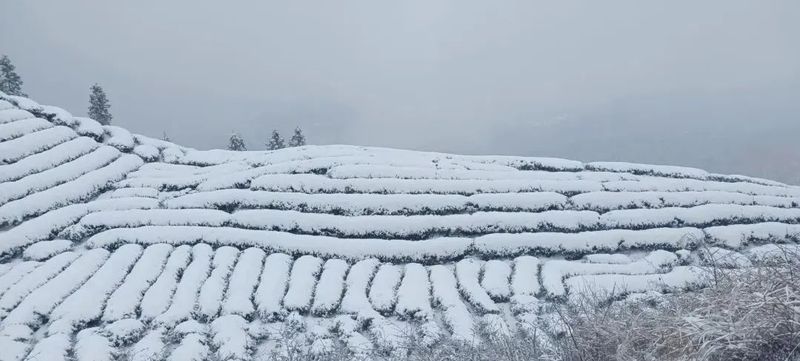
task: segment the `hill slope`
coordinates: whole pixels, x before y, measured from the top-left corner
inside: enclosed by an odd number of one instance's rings
[[[705,282],[700,267],[711,262],[738,268],[775,250],[774,243],[796,242],[800,233],[800,187],[742,176],[711,174],[699,169],[610,162],[584,163],[562,159],[497,156],[468,156],[349,146],[310,146],[267,152],[200,151],[141,136],[26,99],[0,93],[0,318],[0,360],[77,358],[89,349],[94,360],[121,354],[140,361],[194,353],[221,359],[248,359],[277,347],[275,336],[288,327],[295,330],[298,344],[320,351],[340,342],[356,353],[374,348],[396,350],[407,331],[416,334],[423,344],[446,336],[477,343],[476,327],[496,332],[531,332],[551,318],[546,306],[589,291],[616,298],[630,293],[679,291]]]

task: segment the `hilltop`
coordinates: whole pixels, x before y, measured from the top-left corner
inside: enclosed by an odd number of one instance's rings
[[[93,359],[157,360],[167,356],[249,360],[281,347],[279,333],[290,327],[298,347],[321,353],[341,345],[355,355],[376,351],[398,353],[408,332],[426,346],[449,338],[476,344],[488,334],[534,334],[559,322],[550,306],[587,294],[618,300],[696,289],[707,282],[702,269],[709,264],[741,269],[781,251],[777,244],[793,245],[800,237],[800,187],[748,176],[715,174],[694,168],[614,162],[583,162],[553,158],[460,155],[344,145],[308,146],[261,152],[203,151],[136,134],[24,98],[0,93],[0,338],[1,360],[72,358],[90,351]]]

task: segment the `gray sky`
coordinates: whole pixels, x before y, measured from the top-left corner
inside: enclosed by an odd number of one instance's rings
[[[232,130],[242,133],[251,149],[260,149],[274,127],[287,134],[297,125],[304,127],[311,144],[361,144],[474,154],[508,154],[563,157],[581,160],[617,160],[695,166],[718,172],[750,174],[800,184],[800,2],[795,0],[641,1],[491,1],[479,0],[339,1],[34,1],[0,0],[0,53],[9,54],[25,81],[25,90],[40,103],[62,106],[75,114],[85,115],[89,84],[101,82],[111,98],[115,123],[140,133],[158,137],[165,130],[174,141],[202,149],[224,147]]]

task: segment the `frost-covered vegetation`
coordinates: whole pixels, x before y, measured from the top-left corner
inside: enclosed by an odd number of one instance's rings
[[[750,177],[714,174],[691,168],[606,162],[589,163],[549,158],[456,155],[349,146],[299,146],[300,134],[288,148],[269,151],[198,151],[136,134],[15,95],[0,93],[0,347],[0,359],[255,360],[396,359],[400,360],[657,359],[788,359],[793,351],[783,346],[796,343],[795,278],[800,237],[800,187]]]

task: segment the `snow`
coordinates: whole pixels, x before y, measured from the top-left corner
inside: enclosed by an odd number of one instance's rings
[[[679,178],[688,178],[705,179],[709,177],[709,173],[701,169],[686,167],[659,165],[651,165],[631,163],[621,162],[592,162],[585,165],[586,170],[622,172],[655,176],[659,176]]]
[[[0,276],[4,275],[7,272],[12,268],[13,268],[14,264],[8,263],[3,263],[1,264],[0,265]]]
[[[67,252],[56,256],[42,263],[39,267],[30,270],[12,286],[6,289],[0,298],[0,318],[6,315],[18,305],[25,297],[38,288],[57,275],[78,258],[78,254],[71,252]]]
[[[225,225],[229,218],[229,213],[215,210],[193,209],[182,210],[154,209],[145,210],[135,209],[133,210],[113,210],[96,212],[85,216],[75,225],[71,227],[67,233],[71,239],[82,239],[91,234],[108,229],[121,228],[129,228],[154,225],[163,226],[175,225],[186,226],[199,225],[219,227]]]
[[[29,118],[8,123],[0,124],[0,142],[4,142],[34,132],[49,128],[53,126],[52,123],[40,118]]]
[[[177,285],[169,308],[155,318],[154,322],[170,327],[192,317],[193,312],[198,299],[201,287],[209,275],[211,265],[212,257],[214,253],[213,249],[207,244],[196,244],[192,249],[192,260],[184,271]]]
[[[356,356],[365,354],[372,350],[373,346],[372,342],[360,333],[357,331],[358,323],[349,316],[342,315],[334,318],[334,330],[340,334],[344,341],[349,351],[353,352]]]
[[[9,102],[22,109],[30,111],[34,111],[41,112],[43,107],[36,102],[26,97],[20,96],[8,95],[4,93],[0,92],[0,98],[1,98]]]
[[[295,261],[292,268],[287,291],[283,301],[285,308],[289,311],[306,312],[310,308],[317,279],[321,269],[323,261],[319,258],[307,255],[299,258]]]
[[[116,126],[108,125],[104,125],[103,128],[107,136],[103,142],[118,149],[123,152],[129,152],[133,149],[135,142],[133,137],[130,132],[123,128]]]
[[[406,340],[406,336],[410,332],[408,328],[405,324],[378,316],[370,320],[368,328],[374,340],[375,346],[380,350],[384,352],[396,354],[402,354],[402,350],[401,348]]]
[[[706,234],[712,243],[732,248],[738,248],[746,244],[755,243],[796,241],[800,240],[800,224],[791,224],[776,222],[763,222],[762,223],[731,225],[710,227],[705,229]]]
[[[769,195],[754,195],[725,191],[682,191],[670,192],[664,191],[622,192],[603,192],[592,192],[574,195],[568,199],[578,209],[594,210],[600,212],[620,209],[639,208],[688,207],[710,204],[762,205],[787,208],[800,206],[800,198]]]
[[[162,150],[161,151],[162,160],[166,162],[175,162],[179,159],[184,156],[184,152],[177,147],[170,147]]]
[[[222,315],[235,314],[249,318],[255,310],[252,299],[256,288],[259,282],[262,266],[264,262],[265,254],[262,249],[252,248],[248,248],[242,252],[237,262],[229,279],[228,288],[222,308]]]
[[[696,253],[702,262],[702,265],[707,266],[715,266],[725,268],[736,268],[751,267],[752,265],[751,261],[744,255],[738,252],[722,248],[712,246],[698,249]]]
[[[626,264],[607,264],[585,263],[573,261],[552,260],[544,263],[541,272],[542,284],[549,297],[560,297],[566,294],[564,287],[563,278],[575,275],[588,275],[605,274],[628,275],[656,273],[677,263],[678,257],[673,253],[661,250],[650,252],[645,258]]]
[[[232,189],[215,191],[194,193],[166,201],[164,205],[168,208],[207,208],[228,209],[236,207],[242,208],[300,209],[321,213],[333,213],[351,215],[374,214],[410,214],[426,212],[433,212],[440,213],[456,211],[464,207],[463,197],[451,195],[403,195],[335,194],[311,194],[268,192]]]
[[[482,254],[497,256],[507,256],[525,253],[546,255],[561,254],[586,254],[601,251],[620,251],[630,249],[651,249],[658,248],[677,249],[689,247],[704,239],[705,235],[701,229],[687,227],[681,228],[658,228],[643,230],[616,230],[593,231],[573,233],[560,233],[550,232],[507,234],[491,234],[475,238],[475,248]]]
[[[0,350],[4,350],[0,354],[0,360],[5,361],[22,361],[30,350],[33,331],[25,325],[12,324],[10,325],[5,325],[0,332]]]
[[[98,332],[97,327],[83,329],[77,333],[74,351],[76,361],[112,361],[118,359],[116,356],[116,350],[113,348],[108,339]]]
[[[495,313],[499,312],[499,308],[479,283],[479,277],[481,272],[482,266],[481,262],[474,259],[467,258],[456,263],[455,272],[459,289],[464,298],[477,308],[478,313]]]
[[[163,356],[165,351],[165,344],[163,340],[164,336],[164,329],[158,328],[149,332],[130,348],[128,352],[128,359],[131,361],[158,361],[163,360]]]
[[[68,205],[72,203],[86,200],[97,194],[117,180],[121,179],[127,172],[139,167],[143,163],[140,158],[130,155],[124,155],[103,168],[101,168],[87,173],[71,181],[5,204],[0,207],[0,224],[17,223],[27,217],[38,215],[54,209]]]
[[[101,267],[108,257],[109,252],[102,249],[94,249],[86,252],[71,264],[62,272],[29,294],[17,307],[10,311],[4,320],[6,324],[17,323],[22,323],[35,326],[40,322],[40,315],[47,315],[67,297],[82,285],[97,269]]]
[[[605,182],[631,180],[638,180],[640,177],[622,173],[596,172],[510,171],[474,170],[443,168],[439,169],[431,167],[383,165],[369,164],[349,164],[331,167],[326,174],[332,178],[389,178],[412,179],[454,179],[458,180],[473,179],[479,180],[516,179],[555,180],[563,181],[586,180]]]
[[[646,191],[669,192],[694,191],[701,192],[712,191],[735,192],[752,195],[773,196],[796,197],[800,196],[800,188],[774,185],[766,185],[742,181],[733,182],[707,181],[688,179],[674,179],[656,178],[645,178],[638,181],[625,180],[621,181],[611,181],[603,183],[603,187],[608,191],[622,191],[637,192]]]
[[[279,192],[328,193],[360,193],[383,194],[453,194],[470,195],[484,193],[554,192],[564,194],[570,194],[604,190],[600,182],[582,180],[568,181],[560,181],[529,179],[501,180],[476,180],[472,179],[462,180],[432,179],[358,178],[342,179],[335,179],[324,176],[312,174],[272,174],[258,177],[250,182],[250,189]]]
[[[394,309],[397,299],[397,290],[401,281],[404,269],[400,266],[391,264],[382,264],[379,268],[373,279],[368,295],[374,309],[384,314],[391,313]]]
[[[380,262],[376,259],[365,259],[354,264],[351,268],[345,280],[345,293],[341,303],[340,312],[353,314],[361,318],[373,318],[379,316],[377,312],[372,307],[368,298],[368,291],[370,283],[379,266]]]
[[[223,360],[244,360],[249,358],[253,346],[253,342],[247,331],[247,322],[241,316],[235,315],[227,315],[216,319],[211,323],[212,337],[212,344],[215,346],[218,359]]]
[[[100,147],[100,148],[69,162],[60,165],[54,168],[30,175],[12,182],[0,183],[0,204],[19,199],[35,192],[42,191],[75,179],[89,172],[103,167],[119,157],[119,153],[116,149],[109,147]]]
[[[538,278],[538,270],[540,262],[538,258],[530,256],[521,256],[514,259],[514,269],[511,278],[510,288],[514,296],[530,296],[538,294],[540,290],[540,286]]]
[[[148,187],[163,190],[173,190],[196,187],[200,183],[218,174],[227,174],[238,170],[250,168],[247,164],[237,163],[219,165],[203,168],[183,166],[174,166],[158,168],[162,163],[151,163],[153,166],[144,166],[139,170],[128,175],[128,179],[120,182],[120,186],[125,187]]]
[[[264,318],[284,317],[285,313],[282,307],[282,302],[289,280],[289,274],[293,259],[288,255],[280,253],[273,253],[266,257],[263,270],[258,287],[255,294],[254,300],[258,313]]]
[[[41,263],[33,261],[28,261],[24,262],[18,263],[0,277],[0,294],[2,294],[15,284],[27,274],[37,268]]]
[[[34,118],[34,115],[27,111],[21,109],[17,109],[11,108],[13,109],[6,109],[0,110],[0,124],[5,124],[14,122],[26,119]]]
[[[133,148],[132,152],[140,157],[147,162],[151,162],[159,160],[160,154],[159,149],[151,145],[137,145]]]
[[[188,319],[180,323],[171,330],[171,336],[176,337],[183,337],[190,334],[197,334],[204,335],[208,333],[208,325],[205,323],[201,323],[196,320],[192,319]]]
[[[170,255],[163,270],[154,283],[145,292],[140,305],[140,317],[149,321],[167,310],[170,304],[178,282],[179,277],[190,262],[192,254],[192,247],[185,245],[176,248]]]
[[[215,252],[212,263],[213,269],[200,290],[197,309],[195,313],[202,319],[212,319],[217,316],[220,311],[228,279],[233,269],[239,254],[239,250],[232,247],[220,247]]]
[[[16,162],[11,164],[0,164],[0,182],[14,181],[29,175],[44,171],[65,163],[69,162],[94,150],[100,145],[87,137],[79,137],[78,138],[62,143],[45,151],[31,155]]]
[[[596,228],[599,214],[589,211],[548,211],[536,213],[518,212],[476,212],[471,214],[395,216],[390,215],[374,216],[347,216],[327,214],[307,213],[295,211],[260,210],[243,210],[231,214],[231,224],[243,228],[283,231],[293,231],[306,234],[334,236],[346,238],[382,238],[423,239],[433,235],[470,235],[503,232],[515,233],[559,230],[564,231],[574,231]]]
[[[82,204],[74,204],[50,211],[44,214],[26,221],[7,231],[0,234],[0,256],[10,254],[33,243],[51,238],[63,229],[75,223],[82,217],[90,213],[103,210],[112,210],[142,208],[154,208],[158,206],[158,200],[146,198],[122,198],[110,200],[97,200]]]
[[[430,279],[432,287],[432,294],[434,302],[443,310],[443,317],[445,323],[452,333],[452,337],[457,340],[465,342],[473,342],[476,338],[474,331],[474,326],[470,312],[467,307],[461,300],[457,286],[456,279],[451,270],[442,265],[430,266]]]
[[[135,140],[137,144],[141,144],[153,146],[160,150],[171,148],[181,149],[186,150],[190,150],[191,148],[186,147],[178,145],[169,141],[153,138],[139,134],[133,134]]]
[[[98,122],[93,119],[85,117],[73,117],[73,121],[77,124],[73,129],[81,136],[87,136],[92,138],[96,140],[100,140],[104,136],[105,131],[102,125]]]
[[[757,246],[751,248],[746,251],[747,256],[755,262],[765,262],[769,263],[771,261],[785,261],[788,259],[793,259],[795,255],[800,254],[800,245],[796,244],[767,244],[763,245]]]
[[[49,241],[41,241],[28,246],[23,253],[23,259],[27,260],[40,261],[46,260],[56,255],[71,249],[73,245],[72,241],[60,239]]]
[[[502,315],[496,314],[486,314],[481,317],[482,326],[485,331],[489,333],[489,337],[509,337],[513,336],[513,333],[507,322],[504,320]]]
[[[42,360],[53,361],[70,361],[69,353],[71,346],[70,336],[66,334],[55,334],[44,338],[37,342],[30,353],[25,359],[27,361],[38,361]]]
[[[551,328],[566,331],[550,306],[592,292],[601,296],[671,292],[704,285],[703,265],[713,264],[738,270],[800,249],[800,187],[744,176],[711,174],[694,168],[611,162],[584,163],[559,159],[500,156],[469,156],[357,146],[308,146],[265,152],[200,151],[135,134],[26,99],[1,94],[0,123],[0,343],[0,360],[25,358],[29,352],[74,360],[261,359],[270,351],[287,352],[280,338],[290,331],[289,342],[313,353],[336,348],[338,338],[358,357],[374,347],[385,356],[404,354],[405,336],[414,334],[419,345],[432,346],[444,336],[475,344],[483,338]]]
[[[510,281],[512,270],[510,266],[506,262],[499,260],[489,260],[484,265],[483,276],[481,280],[481,285],[492,299],[499,302],[508,300],[511,295]]]
[[[204,335],[194,333],[183,336],[179,345],[175,348],[167,359],[169,361],[200,361],[207,360],[210,352],[205,335]]]
[[[577,276],[568,278],[564,282],[573,297],[589,294],[611,297],[622,294],[652,291],[677,291],[703,284],[704,280],[702,269],[692,266],[679,266],[666,273],[660,274],[628,275],[606,274]]]
[[[197,185],[196,189],[199,191],[210,191],[231,188],[247,188],[253,179],[265,173],[270,172],[270,166],[267,167],[247,168],[224,174],[215,175],[208,178]]]
[[[527,193],[487,193],[475,194],[468,197],[467,205],[482,210],[523,211],[535,212],[556,209],[560,209],[566,206],[567,201],[567,197],[561,194],[553,192],[529,192]]]
[[[78,136],[72,129],[62,126],[55,126],[55,127],[44,129],[40,131],[34,132],[12,140],[0,142],[0,164],[6,164],[15,162],[26,157],[52,148],[58,145],[75,138]]]
[[[349,266],[346,261],[338,259],[328,259],[324,265],[316,287],[315,295],[311,310],[313,314],[323,316],[333,313],[338,307],[341,301],[345,283],[345,279]]]
[[[397,304],[395,309],[395,313],[402,318],[413,319],[423,321],[430,321],[433,317],[433,312],[431,308],[430,295],[430,285],[427,271],[421,264],[415,263],[410,263],[405,265],[404,277],[397,291]]]
[[[270,252],[278,252],[313,255],[324,258],[345,258],[349,260],[356,260],[374,257],[387,261],[402,260],[426,261],[456,258],[467,253],[472,248],[472,240],[468,238],[441,237],[420,241],[370,239],[350,239],[319,236],[298,235],[284,232],[264,231],[225,227],[214,227],[147,226],[138,228],[112,229],[96,234],[85,241],[89,247],[111,247],[127,243],[146,245],[158,243],[166,243],[176,245],[194,244],[202,242],[218,246],[229,245],[241,248],[255,246]]]
[[[287,168],[309,160],[313,161],[315,167],[332,166],[338,160],[342,163],[360,163],[394,165],[425,165],[431,167],[438,165],[442,166],[465,169],[497,169],[512,170],[508,167],[523,169],[533,169],[575,171],[583,169],[583,163],[575,161],[553,158],[498,156],[469,156],[427,152],[422,152],[385,148],[342,145],[316,146],[306,146],[282,149],[277,151],[249,152],[239,152],[223,150],[195,151],[188,152],[181,162],[189,164],[217,164],[235,161],[246,161],[257,165],[264,164],[276,164],[287,163]]]
[[[145,325],[137,319],[129,318],[123,318],[105,325],[104,330],[105,335],[107,336],[112,344],[116,346],[126,346],[131,344],[142,337],[145,331]]]
[[[104,199],[113,198],[145,197],[146,198],[158,198],[158,190],[150,188],[119,188],[104,193],[99,197]]]
[[[684,226],[696,226],[700,227],[713,225],[737,223],[751,223],[769,221],[800,222],[800,208],[781,208],[765,206],[746,206],[731,204],[710,204],[687,208],[673,207],[654,209],[618,210],[608,212],[600,216],[600,223],[607,228],[645,228],[669,226],[673,225]]]
[[[445,214],[470,211],[539,211],[561,207],[566,197],[553,193],[489,194],[479,194],[468,196],[453,194],[346,194],[342,193],[322,194],[310,194],[291,192],[271,192],[236,189],[228,189],[206,192],[192,193],[166,201],[165,206],[169,208],[211,208],[222,209],[245,208],[263,208],[284,210],[299,209],[309,212],[349,215],[400,215],[423,214]]]
[[[602,263],[621,264],[625,264],[633,262],[627,255],[617,253],[613,254],[599,253],[597,254],[584,255],[584,261],[591,263]]]
[[[41,105],[38,107],[42,110],[37,111],[46,117],[55,124],[68,126],[73,127],[77,125],[77,123],[72,115],[67,111],[62,108],[54,106],[48,105]]]
[[[173,250],[172,246],[164,244],[158,244],[147,247],[143,252],[142,255],[130,271],[120,287],[115,290],[110,296],[105,307],[102,319],[105,321],[115,321],[134,316],[141,300],[147,290],[160,274],[164,268],[168,257]]]
[[[18,324],[8,324],[3,326],[0,330],[0,336],[7,337],[16,340],[32,340],[34,332],[31,328],[26,325]]]
[[[130,244],[121,247],[113,253],[101,267],[79,288],[56,307],[49,316],[51,322],[48,332],[53,333],[63,332],[70,333],[83,326],[101,317],[106,300],[124,279],[130,269],[142,253],[142,246]]]

